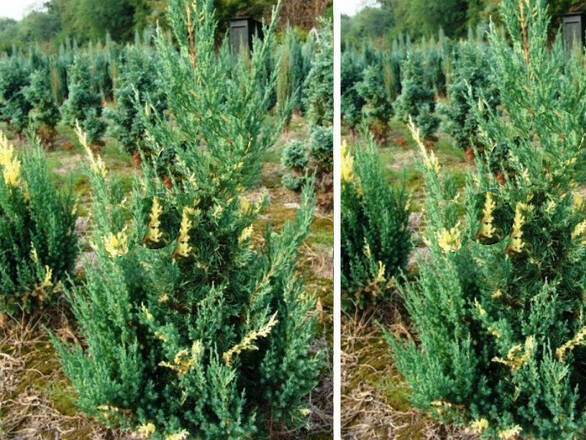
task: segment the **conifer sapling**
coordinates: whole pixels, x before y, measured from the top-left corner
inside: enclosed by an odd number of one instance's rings
[[[411,52],[407,57],[402,67],[401,94],[395,102],[394,107],[397,118],[405,123],[411,118],[419,128],[424,139],[428,140],[432,138],[438,127],[440,121],[435,112],[435,96],[433,88],[426,84],[421,53]]]
[[[24,90],[24,96],[32,107],[29,113],[30,121],[37,134],[45,144],[51,144],[56,134],[56,127],[60,119],[60,114],[58,106],[52,92],[48,67],[34,71],[30,77],[30,84]]]
[[[580,59],[565,52],[559,35],[550,46],[545,2],[538,0],[502,0],[501,11],[508,34],[508,40],[492,28],[489,40],[493,56],[492,71],[504,114],[489,110],[487,118],[478,118],[483,143],[489,151],[504,144],[507,148],[506,163],[500,164],[504,179],[499,184],[486,157],[476,158],[476,169],[470,173],[463,190],[459,192],[450,175],[442,171],[437,158],[426,150],[415,127],[413,132],[420,146],[427,189],[425,208],[425,239],[431,252],[428,259],[420,261],[418,279],[405,285],[403,294],[417,340],[407,341],[389,336],[397,365],[411,387],[413,403],[443,421],[464,425],[486,439],[577,439],[586,436],[585,386],[584,366],[586,362],[584,308],[584,292],[586,285],[586,207],[578,190],[579,163],[584,160],[584,126],[586,77]],[[508,206],[509,214],[498,221],[497,206]]]
[[[407,198],[404,188],[391,186],[387,180],[380,162],[376,145],[372,140],[368,145],[350,150],[346,143],[342,146],[341,241],[341,268],[344,308],[349,309],[353,306],[364,308],[386,300],[391,289],[390,280],[399,274],[405,268],[411,247],[410,234],[407,228],[409,213],[407,206]]]
[[[99,144],[106,129],[106,124],[102,118],[102,106],[100,93],[95,90],[91,78],[91,70],[90,61],[87,54],[77,54],[68,77],[68,87],[69,95],[62,107],[62,117],[65,124],[74,127],[78,121],[87,135],[89,143],[96,145]]]
[[[29,312],[51,301],[61,282],[71,273],[78,252],[76,236],[74,232],[76,219],[75,210],[75,203],[71,189],[57,189],[53,184],[43,152],[38,146],[18,153],[3,134],[0,135],[0,314],[7,313]]]
[[[64,367],[79,395],[79,407],[110,426],[121,426],[155,439],[198,438],[235,440],[264,437],[268,426],[298,427],[309,413],[307,395],[315,384],[322,359],[310,347],[315,335],[314,301],[295,274],[297,249],[311,225],[313,198],[309,185],[304,192],[296,221],[278,233],[266,231],[262,245],[256,239],[256,221],[267,199],[251,200],[244,191],[257,181],[263,153],[274,143],[284,121],[266,118],[272,93],[259,85],[266,83],[264,64],[273,44],[276,13],[262,43],[256,40],[249,61],[235,62],[226,43],[217,50],[212,1],[171,0],[168,19],[180,50],[161,33],[156,42],[162,63],[158,70],[173,121],[157,118],[145,124],[151,148],[171,147],[176,157],[169,166],[173,184],[165,187],[152,161],[143,162],[144,177],[138,178],[128,198],[105,168],[103,162],[87,148],[93,192],[94,244],[98,262],[88,267],[86,283],[69,294],[84,342],[83,346],[57,343]],[[88,143],[81,132],[82,144]],[[274,74],[269,85],[274,88]]]

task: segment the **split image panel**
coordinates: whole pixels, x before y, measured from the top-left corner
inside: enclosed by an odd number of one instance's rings
[[[207,439],[349,439],[423,439],[574,440],[586,438],[584,291],[586,231],[584,132],[586,111],[584,61],[585,11],[583,2],[524,0],[449,1],[213,0],[29,0],[0,4],[0,60],[0,439]]]
[[[342,398],[342,438],[349,439],[573,439],[586,438],[584,411],[584,181],[583,177],[584,101],[584,34],[582,5],[557,2],[503,0],[499,2],[384,2],[342,19],[341,66],[342,142],[341,146]]]

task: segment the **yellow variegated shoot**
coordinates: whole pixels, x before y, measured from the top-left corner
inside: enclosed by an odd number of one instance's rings
[[[479,234],[480,235],[486,238],[492,238],[495,232],[495,229],[493,225],[494,218],[493,213],[496,207],[496,203],[493,201],[493,194],[489,192],[486,195],[485,204],[483,210],[483,217],[481,223],[481,228]]]
[[[154,243],[158,243],[161,239],[162,235],[160,228],[161,223],[160,221],[160,217],[163,211],[158,198],[154,196],[150,215],[149,228],[147,234],[146,239]]]
[[[345,140],[341,146],[341,176],[342,180],[349,182],[353,180],[354,177],[353,172],[354,159],[349,149],[347,144]]]

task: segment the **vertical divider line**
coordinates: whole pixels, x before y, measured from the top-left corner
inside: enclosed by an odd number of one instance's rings
[[[333,327],[334,331],[333,340],[334,344],[333,357],[333,371],[334,421],[333,425],[334,439],[341,440],[341,275],[340,271],[341,265],[341,241],[341,217],[340,194],[341,189],[340,170],[341,154],[340,156],[341,138],[341,81],[340,77],[341,65],[341,14],[339,9],[341,0],[334,0],[333,18],[334,32],[334,82],[333,86],[334,106],[334,119],[333,123],[334,131],[334,144],[333,148],[334,160],[334,254],[334,290]]]

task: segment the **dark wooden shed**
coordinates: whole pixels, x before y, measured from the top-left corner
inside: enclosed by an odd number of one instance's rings
[[[232,52],[237,53],[242,49],[252,50],[253,40],[255,36],[260,39],[263,37],[262,24],[258,21],[251,18],[235,18],[230,20],[230,41]]]
[[[576,12],[562,15],[563,36],[564,44],[567,49],[571,49],[577,45],[584,46],[585,28],[585,14],[581,12]]]

